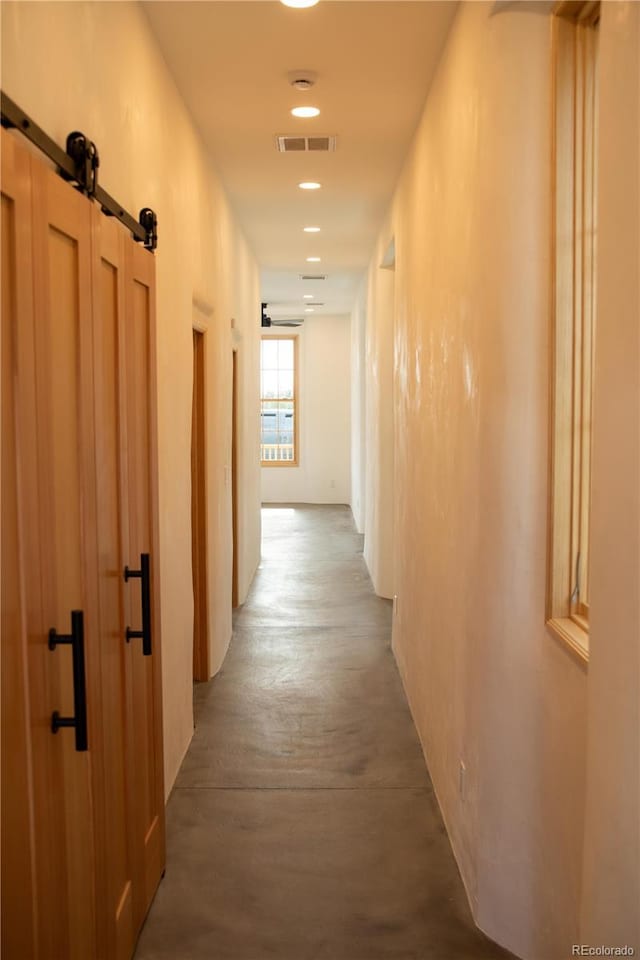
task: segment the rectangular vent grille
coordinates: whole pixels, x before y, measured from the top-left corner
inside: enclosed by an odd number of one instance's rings
[[[317,151],[330,152],[334,152],[336,148],[336,136],[320,136],[308,137],[280,135],[276,137],[276,147],[279,152],[312,152]]]
[[[325,137],[309,137],[307,140],[307,149],[310,151],[327,151],[331,152],[335,150],[335,138]]]
[[[301,151],[303,152],[307,150],[307,138],[303,137],[278,137],[277,140],[278,150],[281,152],[290,152]]]
[[[317,281],[326,280],[326,275],[299,275],[300,280],[308,280]]]
[[[319,302],[309,301],[307,305],[310,307],[320,307],[324,306],[324,302]]]

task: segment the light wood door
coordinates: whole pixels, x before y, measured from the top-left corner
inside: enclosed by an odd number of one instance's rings
[[[2,956],[8,960],[127,960],[164,868],[164,810],[158,562],[154,258],[97,208],[2,130]],[[127,640],[126,627],[141,629],[141,580],[124,581],[124,567],[139,568],[141,553],[150,555],[152,652],[145,657],[140,639]],[[70,634],[71,611],[83,611],[85,668],[73,676],[71,648],[61,643],[51,650],[49,630]],[[79,751],[74,729],[51,730],[54,710],[67,719],[75,715],[78,689],[86,691],[89,749]]]
[[[133,777],[132,696],[131,681],[133,658],[140,653],[125,642],[124,582],[123,575],[128,538],[126,441],[126,387],[121,357],[125,340],[125,232],[115,220],[107,220],[95,206],[92,210],[93,227],[94,353],[94,392],[96,427],[96,477],[99,508],[97,519],[97,565],[99,594],[99,624],[98,643],[101,680],[101,742],[104,800],[101,838],[105,849],[98,866],[103,888],[101,941],[109,960],[126,960],[132,955],[136,933],[133,912],[134,859],[132,848],[134,836],[129,812],[134,806]]]
[[[157,484],[156,363],[155,321],[155,263],[153,255],[127,238],[125,253],[125,338],[122,345],[121,366],[125,376],[126,390],[125,416],[127,477],[126,490],[128,509],[126,565],[139,570],[141,554],[149,554],[150,573],[152,653],[145,657],[140,639],[131,640],[131,670],[133,767],[132,848],[134,859],[134,927],[139,928],[149,907],[164,868],[165,851],[162,734],[158,541]],[[142,627],[142,585],[140,579],[128,580],[124,591],[126,624],[136,631]]]
[[[36,903],[32,792],[30,762],[30,725],[27,683],[27,622],[33,623],[39,609],[39,557],[32,551],[26,556],[20,528],[20,478],[36,476],[30,430],[33,421],[33,321],[31,267],[31,190],[29,158],[9,135],[2,130],[1,268],[2,272],[2,383],[1,568],[2,783],[1,880],[1,956],[31,960],[37,956]],[[37,497],[30,498],[37,511]]]
[[[98,513],[98,564],[100,599],[100,645],[105,813],[104,836],[106,857],[104,862],[108,956],[122,960],[129,957],[164,868],[165,854],[158,565],[155,349],[155,264],[153,256],[135,243],[116,221],[108,221],[94,208],[94,368]],[[124,569],[140,571],[142,554],[150,556],[151,652],[146,656],[142,638],[127,639],[127,629],[140,632],[143,626],[143,582],[138,576],[124,580]]]
[[[95,804],[101,802],[98,757],[100,692],[96,644],[98,620],[97,583],[95,574],[96,520],[92,364],[91,223],[89,202],[41,164],[32,159],[33,211],[34,373],[36,408],[32,428],[37,446],[36,482],[22,475],[25,499],[21,514],[27,532],[25,541],[40,558],[42,596],[40,609],[28,611],[29,684],[38,914],[40,956],[82,960],[99,955],[96,934],[96,861],[94,826]],[[82,611],[84,617],[86,694],[89,750],[78,752],[72,728],[52,734],[51,719],[54,710],[67,717],[74,716],[75,699],[71,649],[64,645],[50,651],[47,638],[51,628],[68,635],[72,610]]]

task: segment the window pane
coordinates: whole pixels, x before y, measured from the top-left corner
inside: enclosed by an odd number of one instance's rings
[[[262,342],[262,369],[277,370],[278,364],[278,345],[279,341],[270,339],[264,339]]]
[[[293,445],[294,429],[293,411],[292,404],[282,403],[280,406],[278,421],[278,431],[279,435],[278,442],[281,444]]]
[[[261,419],[261,443],[277,443],[277,411],[263,407]]]
[[[280,370],[278,376],[278,396],[281,398],[293,398],[294,378],[293,370],[289,371]]]
[[[262,378],[262,398],[276,398],[278,395],[278,375],[277,371],[263,371]]]
[[[291,461],[295,460],[294,441],[294,415],[293,402],[284,402],[262,406],[261,427],[262,459],[270,461]]]
[[[279,345],[278,364],[280,370],[293,370],[294,362],[294,344],[292,339],[277,341]]]

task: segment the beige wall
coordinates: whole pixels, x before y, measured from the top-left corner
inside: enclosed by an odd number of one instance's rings
[[[551,148],[551,57],[549,5],[466,3],[459,9],[370,269],[367,335],[368,376],[375,381],[380,347],[388,335],[389,314],[378,293],[380,254],[395,235],[395,424],[385,435],[389,444],[395,431],[395,533],[396,545],[394,649],[440,803],[477,922],[494,938],[528,960],[565,960],[574,942],[622,943],[636,936],[638,778],[638,184],[638,6],[622,3],[604,4],[601,159],[604,203],[600,249],[594,476],[593,657],[588,670],[545,629],[549,391]],[[375,516],[382,502],[375,479],[369,482],[365,542],[379,539]],[[370,446],[367,428],[367,470],[380,475],[385,436]],[[381,391],[367,391],[366,421],[378,417]],[[460,763],[467,769],[461,789]]]
[[[351,393],[351,488],[350,503],[356,527],[359,533],[364,533],[366,496],[365,491],[366,469],[366,392],[365,383],[366,361],[366,324],[367,318],[366,285],[364,279],[351,318],[351,375],[350,379]]]
[[[394,418],[394,346],[395,268],[386,264],[393,241],[392,227],[385,227],[381,232],[369,274],[366,295],[362,292],[354,316],[366,300],[365,369],[365,393],[366,415],[364,419],[366,466],[364,483],[365,515],[364,557],[376,594],[390,599],[394,594],[394,475],[395,471]]]
[[[346,315],[307,318],[302,327],[295,329],[276,327],[263,329],[264,336],[297,335],[299,372],[298,385],[298,399],[300,415],[298,436],[299,448],[298,467],[262,467],[262,502],[334,503],[347,504],[350,498],[350,364],[351,348],[350,317]]]
[[[141,6],[128,3],[82,2],[2,3],[2,88],[61,145],[70,131],[79,128],[97,143],[101,156],[100,179],[103,186],[133,213],[148,205],[158,213],[157,287],[161,566],[166,789],[171,787],[193,731],[192,696],[192,630],[193,608],[191,571],[190,462],[193,321],[207,330],[208,476],[209,593],[212,668],[219,668],[231,635],[231,518],[230,513],[231,317],[236,324],[241,385],[240,406],[240,593],[245,594],[259,558],[259,492],[257,395],[259,290],[256,264],[231,214],[225,195],[154,42]]]

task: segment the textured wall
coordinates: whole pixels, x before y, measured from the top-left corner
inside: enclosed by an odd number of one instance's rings
[[[304,325],[296,331],[275,327],[270,329],[271,335],[285,335],[291,332],[298,334],[299,390],[299,465],[295,467],[262,467],[262,498],[264,502],[350,503],[350,363],[351,349],[349,316],[306,318]]]
[[[366,466],[366,400],[365,381],[366,359],[366,290],[364,280],[351,319],[351,490],[350,502],[356,527],[359,533],[364,533],[366,497],[365,490]]]
[[[366,293],[365,384],[366,413],[364,427],[366,452],[365,491],[365,531],[364,556],[376,593],[390,599],[394,594],[394,492],[395,476],[394,407],[394,355],[395,269],[385,266],[389,250],[393,242],[392,228],[387,225],[381,232],[369,273]]]
[[[394,633],[394,646],[453,843],[479,924],[496,938],[530,960],[558,960],[577,936],[584,811],[574,798],[584,794],[586,676],[584,668],[545,631],[550,265],[550,25],[545,14],[469,3],[458,15],[395,201],[396,303],[398,613]],[[459,762],[466,766],[464,793],[459,788]]]
[[[192,696],[192,634],[193,606],[191,573],[190,452],[192,376],[192,323],[195,318],[207,326],[208,469],[211,659],[214,670],[221,663],[231,635],[231,526],[229,473],[231,428],[231,317],[235,318],[240,354],[241,399],[240,588],[245,594],[260,555],[257,384],[259,328],[256,321],[259,298],[257,267],[234,221],[221,187],[151,35],[142,8],[134,3],[2,3],[2,88],[62,145],[71,130],[80,129],[98,144],[101,158],[100,176],[103,186],[133,213],[149,204],[160,218],[157,269],[158,375],[161,565],[166,789],[170,789],[193,731]]]
[[[395,439],[395,592],[394,648],[439,799],[477,921],[490,935],[529,960],[565,960],[574,942],[623,943],[637,935],[638,831],[638,6],[625,3],[605,4],[602,22],[601,203],[593,520],[593,654],[588,670],[545,629],[551,256],[551,35],[549,5],[468,3],[459,9],[369,272],[367,331],[367,499],[365,547],[373,573],[383,534],[385,452]],[[389,388],[380,384],[390,323],[394,331],[395,424],[383,426],[379,407]],[[392,236],[397,249],[392,321],[378,265]],[[461,789],[460,762],[467,769]]]

